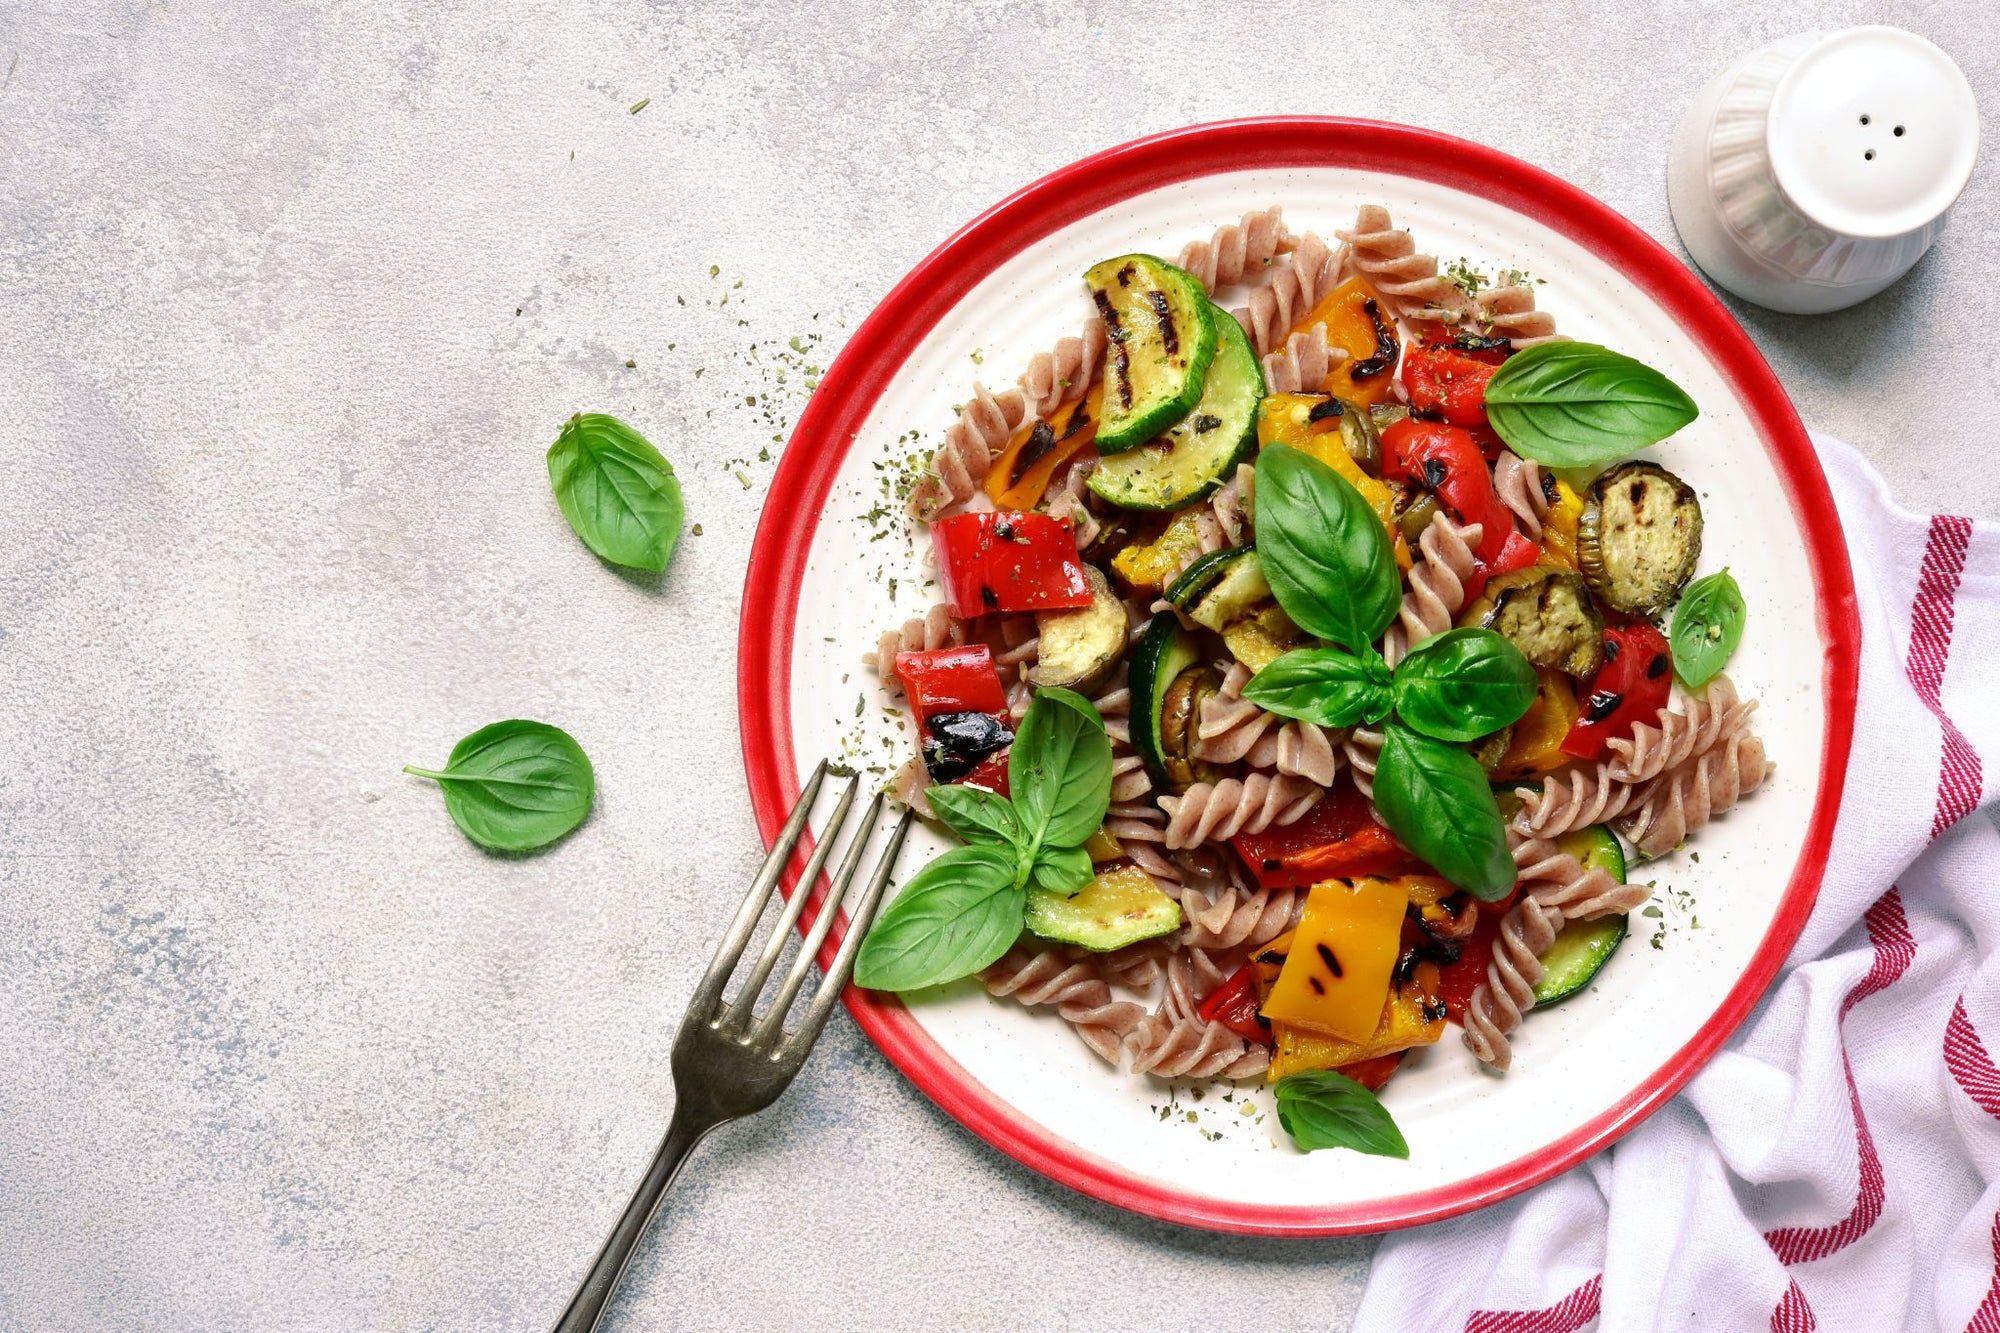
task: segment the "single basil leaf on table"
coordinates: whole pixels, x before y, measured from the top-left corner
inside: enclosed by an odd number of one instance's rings
[[[1488,383],[1484,405],[1493,430],[1519,455],[1550,467],[1582,467],[1611,461],[1661,441],[1697,419],[1700,410],[1686,392],[1661,373],[1634,359],[1591,343],[1551,342],[1531,347],[1507,359]]]
[[[1722,669],[1741,641],[1748,612],[1740,589],[1727,569],[1689,584],[1675,610],[1669,643],[1676,673],[1689,690],[1702,687]]]
[[[1010,846],[1018,846],[1022,840],[1022,831],[1011,800],[993,792],[960,784],[932,786],[925,795],[937,817],[954,833],[968,843]]]
[[[665,570],[676,545],[685,514],[681,489],[669,462],[636,429],[612,415],[579,413],[565,422],[547,455],[548,474],[558,503],[573,530],[595,554],[612,563],[657,573]]]
[[[1481,766],[1461,747],[1432,739],[1394,721],[1384,729],[1384,743],[1374,780],[1374,800],[1389,828],[1405,846],[1450,881],[1486,902],[1506,897],[1516,883],[1516,868],[1498,807]]]
[[[1381,519],[1350,483],[1331,468],[1298,449],[1274,444],[1261,451],[1256,467],[1254,531],[1260,567],[1280,607],[1305,631],[1356,652],[1370,645],[1393,620],[1401,604],[1402,586],[1391,545]]]
[[[1332,1070],[1313,1070],[1290,1075],[1278,1081],[1274,1088],[1280,1122],[1299,1148],[1307,1152],[1329,1148],[1347,1148],[1364,1154],[1408,1158],[1409,1148],[1393,1118],[1372,1092],[1353,1079]]]
[[[1371,649],[1360,657],[1340,649],[1299,649],[1288,652],[1257,673],[1244,688],[1242,697],[1271,713],[1328,727],[1347,727],[1362,723],[1377,723],[1387,716],[1392,706],[1391,675],[1385,661]]]
[[[1089,886],[1095,878],[1095,869],[1088,852],[1080,847],[1063,848],[1044,846],[1035,859],[1032,869],[1032,881],[1035,887],[1067,897],[1073,896]]]
[[[576,741],[561,729],[536,721],[515,719],[494,723],[465,737],[454,748],[442,771],[405,765],[403,772],[439,781],[449,815],[469,839],[495,851],[522,852],[544,847],[574,830],[589,813],[594,794],[593,765]]]
[[[933,859],[908,880],[873,925],[857,953],[854,984],[876,990],[907,991],[959,979],[992,964],[1011,946],[1024,927],[1026,891],[1017,885],[1018,855],[1012,849],[981,845],[955,848]]]
[[[1021,845],[1031,853],[1040,846],[1073,847],[1085,842],[1102,824],[1109,805],[1113,761],[1110,742],[1096,708],[1081,696],[1064,688],[1038,689],[1018,730],[1008,758],[1008,783],[1014,810],[1022,832]]]
[[[1513,723],[1523,716],[1536,698],[1538,678],[1533,666],[1513,643],[1492,630],[1467,626],[1434,636],[1413,647],[1394,671],[1394,694],[1397,714],[1406,725],[1435,739],[1459,742],[1476,740]]]

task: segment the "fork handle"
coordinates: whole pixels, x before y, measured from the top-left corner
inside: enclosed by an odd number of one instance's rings
[[[692,1124],[677,1105],[672,1120],[642,1180],[556,1324],[552,1333],[589,1333],[596,1329],[638,1244],[692,1149],[716,1124]]]

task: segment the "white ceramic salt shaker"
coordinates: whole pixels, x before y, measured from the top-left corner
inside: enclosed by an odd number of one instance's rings
[[[1897,27],[1865,26],[1828,33],[1805,33],[1760,47],[1730,66],[1700,93],[1677,129],[1668,171],[1669,204],[1683,243],[1711,280],[1754,303],[1788,313],[1817,313],[1845,308],[1881,291],[1912,267],[1942,231],[1947,212],[1969,180],[1978,146],[1979,122],[1972,88],[1951,58],[1928,40]]]

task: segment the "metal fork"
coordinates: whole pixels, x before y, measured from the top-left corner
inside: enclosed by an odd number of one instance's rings
[[[912,819],[906,810],[850,915],[848,931],[796,1029],[788,1034],[783,1026],[847,893],[884,805],[880,794],[871,801],[809,932],[766,1012],[759,1018],[756,1006],[855,800],[860,778],[851,780],[842,794],[764,948],[733,1002],[725,1003],[723,993],[798,843],[829,768],[823,760],[807,784],[693,997],[678,1032],[670,1059],[677,1097],[669,1128],[635,1193],[554,1327],[556,1333],[585,1333],[596,1328],[640,1240],[689,1153],[712,1129],[770,1106],[792,1082],[844,989],[861,941],[873,919]]]

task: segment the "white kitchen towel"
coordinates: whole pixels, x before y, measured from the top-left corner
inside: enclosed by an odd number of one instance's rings
[[[1963,1330],[2000,1333],[2000,1024],[2000,831],[1978,808],[2000,785],[2000,525],[1896,509],[1881,478],[1845,443],[1814,435],[1845,528],[1862,621],[1860,685],[1852,755],[1828,870],[1808,926],[1772,990],[1721,1054],[1670,1104],[1611,1149],[1537,1189],[1476,1214],[1386,1237],[1375,1261],[1357,1324],[1366,1333],[1570,1333],[1582,1329]]]

